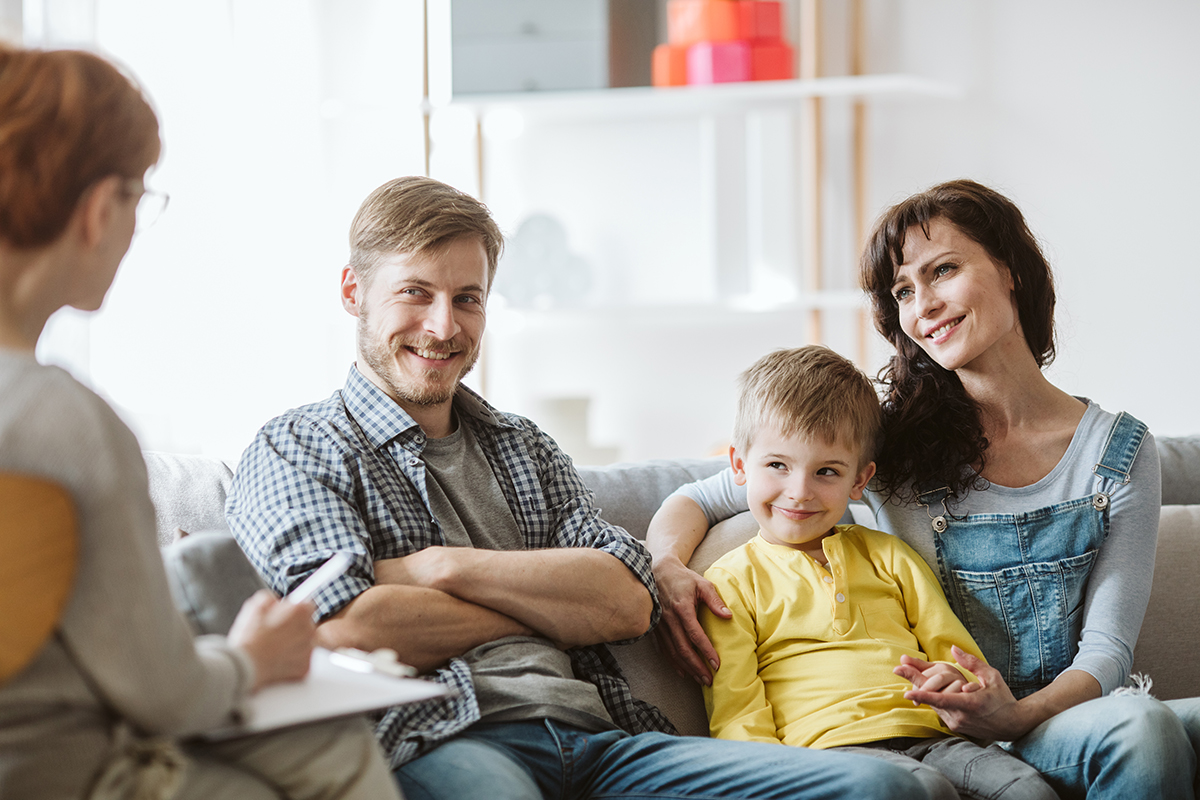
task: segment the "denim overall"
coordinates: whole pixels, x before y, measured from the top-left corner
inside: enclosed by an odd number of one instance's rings
[[[1128,483],[1133,463],[1148,427],[1128,414],[1120,413],[1111,428],[1099,463],[1094,466],[1095,490],[1092,495],[1017,514],[980,514],[955,517],[946,513],[947,487],[919,493],[918,500],[932,519],[939,568],[950,605],[974,637],[991,666],[999,670],[1015,696],[1021,698],[1049,684],[1070,665],[1077,652],[1082,628],[1083,604],[1089,575],[1109,530],[1109,499],[1115,487]],[[942,515],[931,510],[940,506]]]

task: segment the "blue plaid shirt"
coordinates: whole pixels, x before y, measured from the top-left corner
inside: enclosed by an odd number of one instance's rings
[[[404,556],[445,542],[429,504],[422,453],[427,439],[417,423],[353,366],[344,388],[325,401],[289,411],[265,424],[241,459],[225,508],[233,535],[275,592],[286,594],[338,550],[355,559],[347,573],[315,598],[321,619],[329,617],[374,584],[373,561]],[[587,489],[567,456],[529,420],[497,411],[462,385],[453,398],[459,421],[471,428],[496,476],[528,548],[592,547],[620,558],[648,589],[654,601],[652,626],[661,613],[651,573],[651,559],[644,546],[622,529],[601,521]],[[377,736],[396,768],[480,719],[469,668],[457,657],[436,672],[436,680],[458,691],[453,699],[391,708],[378,719]],[[615,660],[605,645],[570,650],[576,675],[596,685],[613,721],[631,733],[653,730],[675,732],[670,722],[655,707],[633,698]]]

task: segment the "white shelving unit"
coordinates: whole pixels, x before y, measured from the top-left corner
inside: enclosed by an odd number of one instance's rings
[[[488,198],[485,180],[490,122],[502,122],[506,128],[533,129],[540,125],[559,123],[597,125],[635,122],[650,125],[676,120],[691,120],[706,128],[706,141],[711,143],[696,169],[712,176],[712,204],[698,228],[711,232],[715,260],[725,270],[749,285],[771,283],[755,273],[756,261],[751,255],[764,233],[750,229],[754,199],[746,185],[767,186],[779,177],[766,166],[767,159],[753,157],[762,144],[747,132],[747,120],[768,115],[798,117],[819,113],[819,101],[836,99],[862,103],[879,98],[955,98],[959,92],[955,87],[909,75],[881,74],[662,88],[642,87],[556,92],[502,93],[458,96],[441,104],[426,100],[425,111],[433,119],[445,112],[474,120],[476,148],[476,179],[481,197]],[[808,320],[808,339],[824,341],[820,310],[863,307],[857,292],[825,289],[820,241],[824,211],[820,183],[823,171],[819,132],[811,161],[800,178],[807,185],[796,189],[795,205],[810,204],[800,215],[764,221],[763,226],[806,228],[802,237],[815,242],[809,249],[798,247],[786,268],[787,279],[804,288],[799,297],[784,298],[770,307],[802,311]],[[763,292],[754,297],[735,296],[730,306],[744,310],[764,303]],[[716,305],[698,304],[697,314],[712,312]],[[856,219],[854,230],[864,230],[866,220]],[[863,203],[841,213],[862,213]],[[865,334],[859,348],[860,357],[865,355]]]
[[[768,108],[794,107],[796,101],[808,98],[840,98],[867,99],[886,96],[918,96],[952,98],[960,93],[953,87],[918,77],[899,74],[845,76],[781,81],[766,81],[663,88],[635,87],[585,91],[469,95],[459,96],[444,105],[428,104],[426,108],[435,113],[440,108],[465,109],[481,120],[489,114],[516,112],[531,120],[626,120],[692,116],[699,117],[716,113],[757,111]]]
[[[516,220],[540,207],[575,221],[577,231],[596,222],[596,233],[583,254],[609,258],[595,273],[625,289],[630,273],[661,276],[625,296],[601,289],[583,304],[535,309],[492,307],[488,346],[478,377],[483,394],[516,412],[544,416],[541,401],[561,401],[592,410],[550,433],[564,440],[619,446],[621,458],[656,457],[680,448],[666,431],[683,428],[706,441],[722,436],[737,372],[764,350],[806,341],[828,343],[868,366],[870,331],[863,298],[853,286],[853,255],[868,223],[865,109],[872,100],[955,99],[959,89],[911,75],[891,74],[814,77],[819,42],[804,37],[804,30],[820,29],[819,20],[799,16],[798,53],[809,56],[796,80],[660,88],[648,87],[462,95],[423,103],[428,132],[444,116],[460,125],[457,160],[474,148],[474,179],[480,197]],[[653,182],[686,170],[687,195],[679,214],[664,218],[652,200]],[[601,254],[615,231],[631,257],[623,261]],[[612,207],[599,207],[584,195],[590,186],[614,199]],[[517,144],[488,137],[503,129],[525,131]],[[660,156],[664,139],[691,137],[665,159]],[[572,169],[569,162],[590,160],[596,165]],[[628,208],[620,207],[623,191],[633,196]],[[802,9],[815,7],[819,0],[798,0]],[[834,138],[827,154],[824,140],[827,127]],[[836,114],[822,119],[826,101]],[[434,144],[427,135],[427,165]],[[505,157],[489,168],[488,156]],[[458,179],[471,181],[459,165]]]

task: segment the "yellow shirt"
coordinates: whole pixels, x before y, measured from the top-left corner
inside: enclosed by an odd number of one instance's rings
[[[897,537],[855,525],[839,525],[823,543],[828,569],[803,552],[766,541],[760,535],[716,561],[704,575],[715,585],[734,616],[729,621],[716,617],[701,604],[701,621],[722,660],[711,687],[703,689],[712,733],[714,737],[824,748],[870,742],[895,737],[937,737],[953,735],[929,706],[916,707],[902,696],[912,685],[892,672],[903,654],[952,664],[951,644],[982,658],[979,648],[951,610],[936,577],[922,559]]]

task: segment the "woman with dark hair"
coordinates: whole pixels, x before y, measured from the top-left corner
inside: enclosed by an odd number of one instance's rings
[[[876,327],[897,351],[882,372],[884,436],[877,458],[877,476],[866,496],[880,528],[901,537],[934,567],[952,606],[988,658],[988,665],[963,652],[958,663],[982,680],[968,685],[956,667],[905,657],[895,672],[914,686],[905,697],[934,707],[953,731],[975,738],[1000,741],[1041,772],[1063,797],[1192,797],[1196,759],[1187,729],[1200,733],[1200,712],[1189,700],[1167,705],[1125,687],[1152,580],[1160,502],[1160,468],[1155,444],[1145,425],[1125,413],[1112,414],[1051,384],[1040,370],[1054,358],[1054,290],[1051,270],[1017,206],[997,192],[970,180],[938,184],[884,212],[862,257],[860,279],[872,302]],[[681,671],[706,684],[720,660],[696,621],[696,604],[703,601],[718,617],[730,615],[711,585],[684,566],[709,526],[746,509],[745,493],[726,472],[683,488],[664,503],[647,533],[665,613],[659,635]]]
[[[0,472],[48,480],[70,493],[78,523],[78,565],[70,597],[51,638],[24,668],[0,685],[0,795],[4,800],[210,798],[399,798],[398,790],[367,725],[360,719],[322,723],[214,744],[180,743],[187,736],[241,721],[248,695],[260,688],[306,675],[315,638],[312,603],[283,603],[266,591],[248,599],[228,636],[194,638],[173,605],[157,543],[145,464],[134,435],[103,400],[59,369],[37,363],[35,349],[50,315],[64,306],[93,311],[101,306],[152,194],[144,178],[160,157],[159,127],[154,111],[132,81],[103,59],[84,52],[24,50],[0,45]]]

